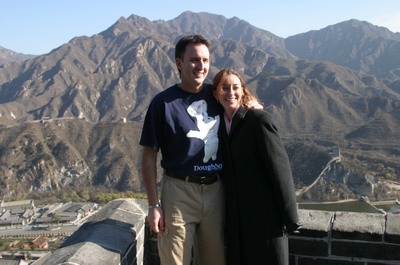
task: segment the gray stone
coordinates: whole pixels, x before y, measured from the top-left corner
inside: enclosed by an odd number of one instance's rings
[[[124,264],[142,264],[144,238],[145,216],[142,204],[132,199],[117,199],[109,203],[94,215],[71,236],[64,242],[60,249],[56,250],[53,254],[44,264],[46,265],[67,264],[73,262],[80,265],[107,265],[120,264],[122,259]],[[135,263],[136,259],[141,263]]]
[[[333,223],[332,230],[332,238],[348,239],[357,240],[378,241],[382,241],[385,228],[385,215],[380,214],[366,213],[344,212],[337,212]]]
[[[136,218],[132,218],[132,215],[135,215],[142,219],[146,214],[141,207],[142,207],[136,200],[132,199],[117,199],[110,202],[106,205],[96,214],[91,217],[87,222],[88,223],[104,222],[113,225],[124,226],[129,229],[136,224]]]
[[[385,233],[385,237],[384,237],[386,242],[400,244],[400,214],[388,214],[387,216],[386,229]]]
[[[300,231],[300,236],[315,237],[327,237],[331,224],[334,214],[333,212],[323,211],[309,210],[305,210],[299,209],[299,218],[303,225]]]
[[[91,242],[84,242],[77,244],[66,247],[61,248],[55,251],[42,265],[64,265],[68,264],[87,265],[102,264],[106,265],[119,264],[120,262],[120,254],[109,250],[107,250],[96,244]]]

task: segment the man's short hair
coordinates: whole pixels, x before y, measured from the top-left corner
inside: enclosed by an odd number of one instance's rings
[[[187,46],[191,44],[203,44],[210,50],[211,45],[209,41],[201,35],[186,35],[180,39],[176,45],[175,50],[175,59],[179,58],[182,59],[185,52]]]

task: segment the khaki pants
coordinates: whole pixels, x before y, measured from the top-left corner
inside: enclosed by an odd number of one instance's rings
[[[225,265],[224,236],[224,194],[221,180],[209,185],[201,185],[180,180],[164,175],[163,180],[161,196],[161,202],[164,213],[165,221],[165,231],[158,236],[158,245],[161,264],[166,265],[189,265],[191,259],[193,247],[196,241],[197,249],[194,251],[199,265]]]

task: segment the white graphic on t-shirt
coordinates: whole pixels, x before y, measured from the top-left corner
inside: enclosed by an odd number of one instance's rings
[[[204,149],[205,155],[203,159],[204,164],[208,162],[211,157],[215,161],[217,157],[218,145],[218,129],[220,121],[220,117],[218,115],[213,118],[208,116],[207,109],[207,104],[205,100],[201,100],[192,103],[187,110],[190,116],[194,117],[199,131],[192,130],[188,132],[186,136],[189,138],[197,138],[203,140],[205,144]]]

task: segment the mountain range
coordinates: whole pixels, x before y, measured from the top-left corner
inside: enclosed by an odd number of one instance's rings
[[[0,66],[8,62],[21,62],[35,57],[35,55],[31,55],[19,53],[7,49],[0,46]]]
[[[127,189],[143,191],[139,177],[141,148],[137,145],[141,126],[149,102],[156,93],[179,81],[174,59],[174,46],[179,37],[186,34],[201,34],[212,41],[209,82],[220,68],[232,67],[241,73],[252,90],[264,103],[265,109],[274,116],[291,158],[296,184],[299,188],[314,181],[329,160],[329,150],[340,149],[343,171],[342,176],[324,177],[325,187],[335,185],[343,186],[339,193],[328,190],[326,196],[309,194],[308,200],[321,200],[365,196],[378,198],[398,196],[398,191],[386,183],[400,183],[400,35],[364,21],[349,20],[318,30],[282,38],[236,17],[228,19],[222,16],[208,13],[194,13],[188,11],[169,21],[158,20],[154,21],[138,16],[122,17],[107,29],[90,37],[77,37],[46,54],[22,61],[9,62],[0,66],[0,133],[2,141],[0,147],[0,182],[2,195],[19,194],[23,191],[54,190],[81,185],[102,185],[121,190]],[[346,175],[355,177],[365,185],[372,185],[369,193],[359,192],[357,188],[347,185]],[[320,155],[320,159],[310,161],[311,153]],[[305,149],[310,153],[304,157]]]

